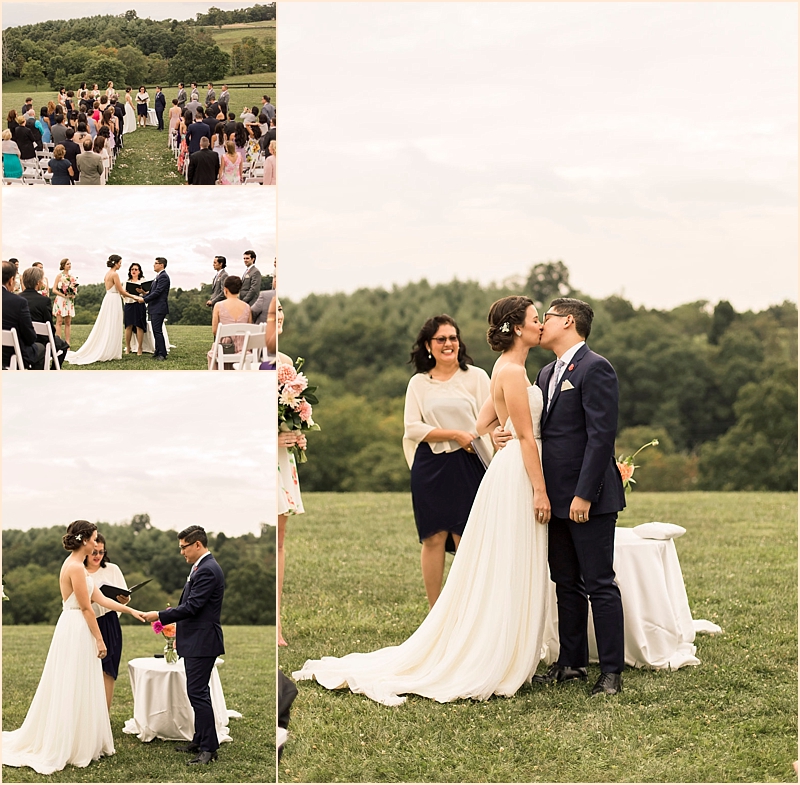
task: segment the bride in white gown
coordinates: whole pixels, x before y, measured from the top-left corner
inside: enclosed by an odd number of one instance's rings
[[[132,97],[132,88],[127,86],[125,94],[124,119],[123,126],[123,134],[131,133],[137,129],[136,111]]]
[[[101,664],[106,648],[91,606],[92,601],[113,610],[129,613],[144,622],[142,613],[105,597],[85,570],[83,561],[97,545],[95,525],[86,521],[74,521],[62,539],[65,549],[72,551],[62,567],[59,579],[63,608],[55,629],[40,681],[23,724],[18,730],[2,733],[2,764],[15,767],[26,766],[45,776],[61,770],[68,764],[83,768],[101,757],[115,752],[109,719]]]
[[[121,359],[124,328],[123,307],[122,298],[134,301],[143,302],[142,298],[130,295],[122,285],[118,274],[122,261],[120,255],[112,254],[107,261],[109,269],[104,278],[106,293],[96,320],[86,341],[77,351],[68,351],[64,361],[77,365],[85,365],[94,363]]]
[[[516,437],[493,458],[478,491],[443,592],[419,628],[402,644],[369,653],[306,661],[302,669],[293,674],[296,679],[314,679],[328,689],[345,687],[391,707],[405,702],[403,694],[412,693],[443,702],[469,698],[483,700],[494,694],[511,696],[533,675],[540,660],[548,602],[547,527],[551,512],[541,467],[539,433],[543,400],[541,390],[529,383],[524,365],[529,349],[539,344],[541,327],[534,305],[528,297],[508,297],[496,302],[490,309],[488,339],[493,349],[503,352],[492,372],[489,398],[478,417],[478,432],[487,432],[503,421]]]

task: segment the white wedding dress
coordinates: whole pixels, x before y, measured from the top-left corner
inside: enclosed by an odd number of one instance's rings
[[[137,129],[136,110],[126,99],[125,106],[123,128],[123,134],[131,133]]]
[[[122,296],[113,288],[106,292],[97,318],[85,343],[76,351],[68,351],[64,361],[77,365],[84,365],[113,360],[118,360],[122,358],[123,325],[123,309]]]
[[[84,768],[99,757],[115,753],[106,701],[101,662],[97,655],[96,643],[80,610],[76,597],[73,593],[63,604],[63,609],[55,629],[40,681],[24,722],[18,730],[2,733],[2,764],[15,767],[26,766],[45,776],[61,770],[68,764]],[[92,578],[86,575],[87,587],[91,596],[94,586]]]
[[[394,706],[406,701],[402,694],[413,693],[442,702],[468,698],[484,700],[495,694],[511,696],[533,675],[542,656],[543,635],[549,599],[549,578],[547,562],[547,527],[535,522],[531,484],[523,463],[519,440],[514,439],[492,459],[477,493],[456,555],[441,595],[419,628],[402,644],[365,654],[355,653],[341,658],[325,657],[320,660],[309,660],[293,675],[297,680],[314,678],[327,689],[347,687],[385,705]],[[543,402],[540,389],[534,385],[527,389],[535,433],[540,451],[539,432]],[[509,419],[506,428],[514,431]]]

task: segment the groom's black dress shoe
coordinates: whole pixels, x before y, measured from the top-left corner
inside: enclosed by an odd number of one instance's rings
[[[550,667],[546,673],[542,675],[533,676],[532,681],[540,684],[563,683],[577,680],[586,681],[588,677],[587,669],[582,667],[576,668],[561,665],[554,663]]]
[[[202,750],[200,748],[197,744],[190,742],[185,743],[181,743],[174,746],[174,750],[178,752],[189,753],[198,753]]]
[[[611,673],[601,673],[600,677],[592,689],[591,694],[592,696],[601,694],[614,695],[622,691],[622,683],[621,674]]]
[[[187,765],[202,764],[209,764],[212,760],[216,760],[218,758],[218,754],[216,751],[212,752],[206,751],[200,751],[196,757],[189,761],[188,761]]]
[[[166,357],[161,355],[154,355],[153,358],[154,360],[159,361],[165,361],[166,359]]]

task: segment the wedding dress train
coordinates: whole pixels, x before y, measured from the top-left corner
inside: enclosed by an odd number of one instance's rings
[[[328,689],[347,687],[385,705],[396,706],[407,700],[402,695],[411,692],[441,702],[470,698],[484,700],[495,694],[511,696],[530,679],[543,655],[543,636],[549,600],[549,578],[547,562],[547,527],[535,522],[531,482],[524,467],[519,440],[514,439],[493,458],[478,491],[460,544],[441,595],[419,628],[404,643],[369,653],[354,653],[341,658],[324,657],[320,660],[309,660],[293,676],[298,680],[314,678]],[[532,386],[527,389],[538,449],[543,400],[540,388]],[[505,428],[514,432],[510,419]]]
[[[103,361],[118,360],[122,358],[123,322],[123,308],[121,295],[113,288],[106,292],[96,320],[86,341],[77,351],[68,351],[64,361],[77,365],[85,365]]]
[[[97,655],[96,643],[80,610],[76,597],[73,593],[63,604],[63,609],[55,629],[40,681],[23,724],[18,730],[2,733],[2,764],[15,767],[26,766],[45,776],[61,770],[68,764],[83,768],[104,755],[112,755],[115,751],[106,701],[101,662]],[[87,587],[91,596],[94,586],[92,578],[87,575]]]

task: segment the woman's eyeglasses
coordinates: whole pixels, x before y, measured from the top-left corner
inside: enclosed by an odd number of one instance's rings
[[[459,339],[456,335],[450,336],[441,336],[435,337],[431,340],[440,345],[444,345],[448,341],[452,343],[458,343]]]
[[[95,556],[99,555],[104,556],[106,555],[106,551],[104,550],[101,551],[93,550],[91,555]]]

